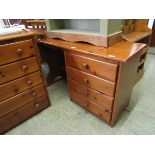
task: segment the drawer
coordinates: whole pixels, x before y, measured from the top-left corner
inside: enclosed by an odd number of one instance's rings
[[[66,52],[65,54],[66,64],[67,65],[80,70],[84,71],[88,73],[90,73],[96,76],[98,76],[105,79],[115,82],[116,80],[117,74],[117,70],[118,66],[117,65],[105,62],[92,59],[81,56],[76,55],[72,54]]]
[[[0,65],[1,65],[15,61],[26,58],[30,57],[36,54],[35,53],[35,52],[32,40],[25,40],[27,41],[23,41],[9,44],[4,45],[0,45]]]
[[[0,118],[0,132],[1,134],[5,132],[15,126],[32,116],[38,112],[46,108],[50,105],[48,101],[46,96],[43,96],[36,99],[36,100],[29,103],[16,110],[11,113],[10,113],[4,117]]]
[[[107,96],[99,92],[87,87],[80,84],[79,83],[72,80],[69,80],[68,82],[69,86],[69,90],[74,91],[87,98],[100,105],[110,111],[112,110],[113,102],[113,98]]]
[[[147,50],[145,53],[145,49],[143,53],[143,50],[140,56],[139,62],[139,66],[140,65],[144,63],[145,63],[147,55]]]
[[[135,84],[143,77],[144,73],[144,64],[142,65],[137,69],[137,73],[135,79]]]
[[[70,95],[71,99],[72,100],[80,105],[94,114],[103,120],[107,123],[109,124],[110,122],[111,117],[111,113],[102,107],[96,104],[92,101],[91,101],[84,97],[73,91],[70,91]]]
[[[144,47],[141,51],[141,55],[145,54],[146,53],[147,53],[149,46]]]
[[[43,85],[41,83],[41,85],[31,88],[31,89],[24,92],[15,96],[4,101],[0,102],[0,116],[1,118],[4,114],[5,115],[10,112],[17,109],[18,108],[29,102],[30,102],[45,94],[45,89]]]
[[[36,57],[32,57],[32,58],[25,59],[20,61],[9,64],[8,65],[0,66],[0,84],[2,84],[15,79],[28,74],[33,72],[39,70],[39,67]]]
[[[38,72],[33,73],[18,79],[2,85],[0,85],[0,101],[1,101],[16,95],[24,91],[33,87],[42,83],[42,79],[41,74],[38,70]]]
[[[67,70],[68,78],[76,81],[84,85],[94,89],[105,94],[109,96],[114,97],[115,89],[115,83],[108,81],[98,77],[92,75],[78,70],[76,69],[70,68],[72,67],[67,67]]]

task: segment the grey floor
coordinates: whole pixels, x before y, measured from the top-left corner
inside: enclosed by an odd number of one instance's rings
[[[58,135],[67,134],[67,135],[74,134],[100,134],[107,135],[111,134],[122,135],[130,135],[151,134],[155,134],[155,55],[148,54],[146,63],[145,68],[145,73],[143,79],[136,84],[133,91],[130,103],[126,111],[124,111],[118,120],[115,126],[112,128],[99,119],[93,115],[86,111],[76,104],[70,101],[67,91],[67,85],[66,81],[61,81],[49,87],[48,90],[51,99],[52,105],[50,108],[46,109],[20,125],[5,134],[12,135],[19,135],[19,134],[23,135],[46,134],[54,134]],[[153,48],[150,50],[155,50]]]

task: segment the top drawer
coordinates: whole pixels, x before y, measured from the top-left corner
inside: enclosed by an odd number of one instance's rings
[[[65,54],[66,64],[67,65],[86,72],[90,73],[94,75],[111,81],[114,82],[116,81],[117,73],[117,67],[119,67],[115,64],[107,63],[105,62],[92,59],[81,56],[76,55],[72,54],[66,52]]]
[[[11,62],[26,58],[30,57],[36,54],[35,53],[35,52],[32,40],[25,40],[27,41],[23,41],[9,44],[4,45],[0,45],[0,65],[1,65]]]

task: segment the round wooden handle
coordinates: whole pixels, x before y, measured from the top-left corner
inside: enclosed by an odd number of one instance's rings
[[[24,71],[28,70],[28,66],[25,65],[22,67]]]
[[[32,95],[35,96],[38,94],[35,92],[33,92]]]
[[[87,107],[88,107],[89,103],[85,103],[84,106]]]
[[[89,67],[89,65],[87,64],[82,64],[83,68],[88,69]]]
[[[39,104],[35,104],[36,108],[40,107],[39,106]]]
[[[84,95],[87,96],[89,95],[89,93],[86,89],[86,91],[84,91]]]
[[[17,49],[16,53],[19,55],[22,55],[23,53],[22,49]]]
[[[28,85],[32,85],[34,83],[30,80],[28,80],[27,83]]]
[[[89,83],[88,79],[84,79],[84,83],[87,84]]]

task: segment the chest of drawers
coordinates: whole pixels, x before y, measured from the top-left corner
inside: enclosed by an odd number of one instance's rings
[[[35,37],[33,33],[22,33],[24,34],[19,34],[7,36],[7,38],[3,37],[0,37],[0,133],[3,133],[29,118],[38,112],[50,106],[50,102],[44,82],[40,65],[39,56],[36,44]]]

